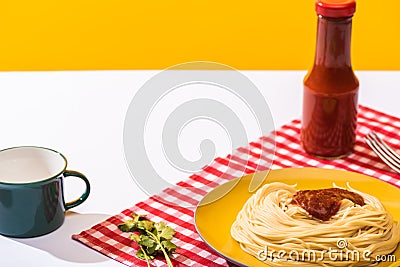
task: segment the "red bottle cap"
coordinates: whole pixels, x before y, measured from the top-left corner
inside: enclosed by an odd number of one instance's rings
[[[315,7],[317,14],[327,17],[336,18],[345,17],[349,17],[353,15],[355,11],[356,7],[356,4],[354,0],[316,0],[315,5]]]

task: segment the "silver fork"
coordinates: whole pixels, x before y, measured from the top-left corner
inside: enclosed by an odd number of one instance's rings
[[[372,131],[366,135],[365,140],[365,141],[378,156],[390,167],[395,171],[400,174],[400,155],[391,148],[382,138],[378,136],[376,132]]]

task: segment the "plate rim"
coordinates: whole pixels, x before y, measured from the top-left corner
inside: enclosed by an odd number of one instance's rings
[[[202,198],[198,203],[194,212],[194,224],[196,231],[203,242],[207,244],[208,248],[209,247],[215,252],[219,255],[226,260],[228,259],[229,261],[230,262],[240,267],[251,267],[237,261],[226,255],[222,253],[208,242],[202,235],[200,231],[196,222],[197,211],[202,202],[207,195],[208,195],[217,188],[223,185],[228,183],[232,183],[237,180],[241,179],[243,177],[238,177],[221,184],[214,188],[205,195]]]

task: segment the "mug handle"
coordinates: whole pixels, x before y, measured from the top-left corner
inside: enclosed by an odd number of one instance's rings
[[[85,192],[77,199],[70,202],[65,203],[65,209],[67,210],[77,206],[84,202],[88,197],[90,192],[90,184],[86,176],[79,172],[70,170],[65,170],[63,174],[64,174],[64,177],[68,177],[70,176],[77,177],[81,179],[85,182],[86,188]]]

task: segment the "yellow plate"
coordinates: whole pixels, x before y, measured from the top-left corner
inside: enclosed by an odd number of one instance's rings
[[[240,266],[264,267],[267,265],[254,257],[244,252],[236,241],[230,236],[230,228],[240,210],[246,201],[254,192],[250,193],[248,189],[253,175],[248,175],[243,177],[232,180],[218,187],[206,195],[199,204],[195,212],[195,222],[196,228],[201,238],[214,250],[229,261]],[[396,221],[400,221],[400,190],[393,186],[380,180],[357,173],[338,170],[311,168],[288,168],[258,173],[258,178],[261,176],[267,176],[263,184],[277,181],[289,184],[298,184],[297,189],[314,189],[332,187],[333,182],[340,186],[345,186],[348,181],[352,187],[363,192],[376,196],[393,216]],[[398,261],[400,258],[400,247],[399,245],[394,253]],[[382,267],[391,265],[394,262],[383,262],[376,266]]]

